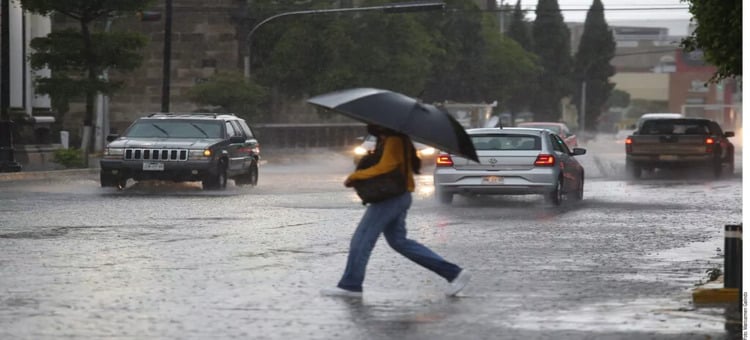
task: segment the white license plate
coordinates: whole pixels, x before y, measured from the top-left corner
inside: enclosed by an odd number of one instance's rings
[[[503,183],[503,177],[497,176],[484,176],[482,180],[482,184],[499,184]]]
[[[144,162],[143,165],[143,170],[146,171],[164,171],[164,163],[156,162]]]
[[[660,155],[659,158],[659,160],[670,161],[674,161],[679,159],[679,157],[675,155]]]

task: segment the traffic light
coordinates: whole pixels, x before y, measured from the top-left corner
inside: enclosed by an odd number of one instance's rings
[[[136,15],[140,21],[146,22],[153,21],[160,21],[161,19],[161,12],[155,11],[138,11],[137,10]]]

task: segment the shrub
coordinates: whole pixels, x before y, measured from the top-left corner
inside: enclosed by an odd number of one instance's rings
[[[59,164],[67,168],[78,168],[83,167],[83,161],[81,153],[81,150],[74,148],[68,149],[58,149],[54,151],[54,162]]]

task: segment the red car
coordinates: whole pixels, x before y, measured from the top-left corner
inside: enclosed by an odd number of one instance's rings
[[[548,129],[552,131],[560,137],[570,148],[578,147],[577,136],[573,134],[565,123],[557,122],[524,122],[517,125],[519,127],[531,128]]]

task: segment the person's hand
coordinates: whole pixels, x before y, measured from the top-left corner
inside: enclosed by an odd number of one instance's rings
[[[344,186],[347,187],[352,187],[353,185],[353,181],[351,179],[347,178],[344,182]]]

